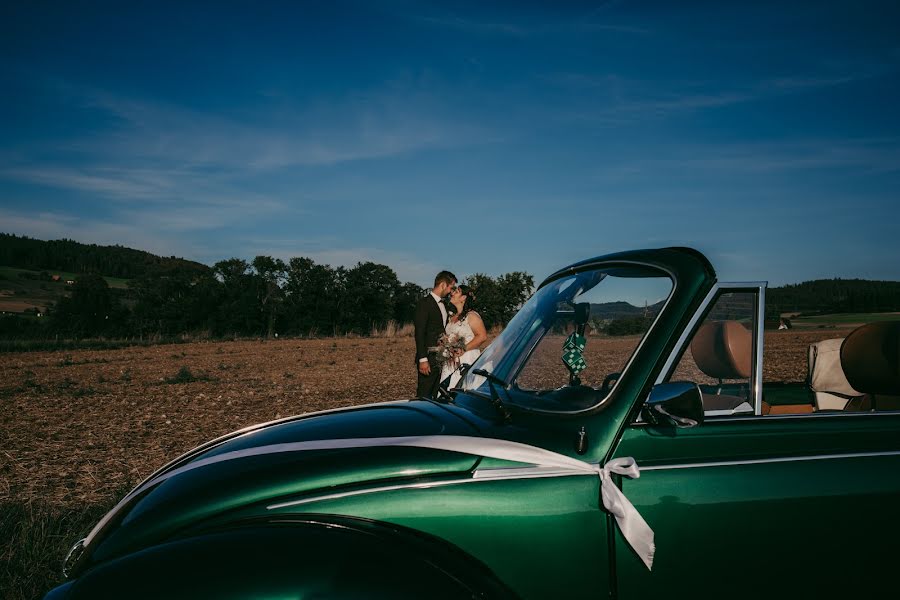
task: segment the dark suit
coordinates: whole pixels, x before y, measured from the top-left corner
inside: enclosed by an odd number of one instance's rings
[[[424,397],[431,398],[436,395],[439,383],[440,366],[433,360],[433,356],[429,357],[428,348],[437,346],[439,336],[445,332],[445,326],[441,310],[430,293],[419,300],[416,309],[414,320],[416,346],[417,392],[417,397]],[[429,358],[431,374],[427,376],[421,374],[418,370],[420,358]]]

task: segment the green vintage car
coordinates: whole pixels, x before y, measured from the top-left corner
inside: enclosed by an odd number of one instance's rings
[[[576,263],[549,276],[454,388],[437,399],[390,402],[298,416],[248,428],[207,443],[163,467],[125,497],[66,557],[67,581],[46,598],[472,598],[835,597],[895,589],[896,542],[900,536],[900,394],[900,322],[887,319],[822,328],[783,328],[765,318],[766,283],[721,283],[705,256],[689,248],[669,248],[618,253]]]

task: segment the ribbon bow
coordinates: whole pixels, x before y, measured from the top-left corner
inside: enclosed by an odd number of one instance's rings
[[[601,496],[603,505],[615,518],[621,532],[649,570],[651,570],[655,552],[654,533],[639,513],[612,480],[611,473],[615,473],[636,479],[640,477],[640,472],[635,461],[632,457],[624,457],[611,460],[598,470],[601,481]]]

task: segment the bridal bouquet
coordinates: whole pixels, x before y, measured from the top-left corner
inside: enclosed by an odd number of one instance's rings
[[[439,337],[437,346],[427,348],[433,354],[436,361],[440,364],[455,360],[466,351],[466,341],[461,337],[444,333]]]

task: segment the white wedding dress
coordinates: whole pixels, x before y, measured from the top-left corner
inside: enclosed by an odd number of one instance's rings
[[[452,389],[459,381],[461,377],[460,370],[463,365],[470,365],[480,356],[481,350],[476,348],[467,351],[463,354],[455,361],[447,361],[442,367],[440,378],[442,382],[449,377],[448,389]],[[446,334],[450,337],[462,338],[467,345],[475,336],[466,318],[458,322],[449,321],[445,328]]]

